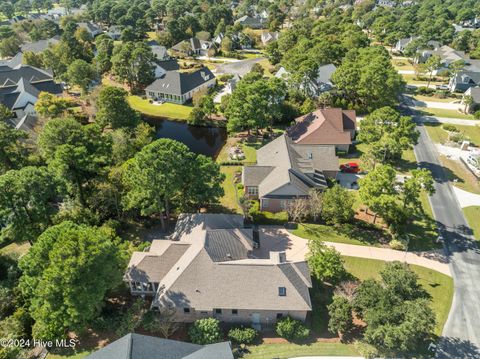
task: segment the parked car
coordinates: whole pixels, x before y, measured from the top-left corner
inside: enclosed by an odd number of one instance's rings
[[[359,173],[360,171],[359,165],[358,164],[354,162],[349,162],[351,163],[346,163],[341,165],[340,168],[341,172],[348,173]]]
[[[480,169],[480,156],[470,155],[469,155],[467,159],[467,162],[474,167]]]
[[[442,85],[437,85],[434,87],[438,90],[449,90],[449,89],[448,85],[444,84],[440,84]]]

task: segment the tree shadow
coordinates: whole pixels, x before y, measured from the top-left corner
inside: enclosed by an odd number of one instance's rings
[[[437,348],[435,357],[440,359],[447,358],[453,358],[476,359],[480,358],[480,348],[476,345],[468,340],[464,340],[459,338],[451,337],[442,337],[439,343]]]

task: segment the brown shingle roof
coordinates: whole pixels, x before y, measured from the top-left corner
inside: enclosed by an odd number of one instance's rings
[[[328,109],[320,109],[296,119],[296,124],[287,130],[287,133],[292,139],[295,144],[319,144],[323,145],[332,144],[351,144],[351,135],[349,131],[356,129],[356,115],[354,110],[344,110],[337,108],[330,108]]]

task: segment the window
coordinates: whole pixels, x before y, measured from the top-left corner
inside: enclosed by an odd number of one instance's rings
[[[232,315],[238,315],[238,310],[236,309],[232,309],[231,313],[232,311]]]
[[[261,204],[262,209],[268,208],[269,204],[269,200],[267,199],[262,199]]]
[[[186,307],[183,308],[184,313],[190,313],[190,308]]]
[[[247,191],[249,195],[252,195],[257,196],[258,194],[258,187],[247,187]]]
[[[279,287],[278,290],[279,296],[286,296],[286,288],[284,287]]]
[[[222,309],[215,309],[214,312],[215,310],[215,314],[222,314]]]
[[[283,313],[278,313],[277,312],[276,317],[277,320],[282,318],[283,317]]]

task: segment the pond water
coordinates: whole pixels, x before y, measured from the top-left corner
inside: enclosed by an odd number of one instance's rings
[[[191,151],[198,154],[202,154],[211,157],[216,157],[227,140],[227,133],[225,128],[212,127],[192,126],[184,122],[172,121],[147,117],[144,117],[145,120],[156,128],[156,132],[157,138],[168,138],[176,140],[183,143],[188,146]]]

